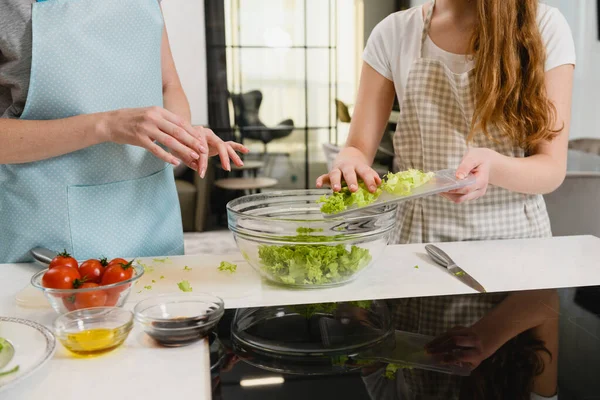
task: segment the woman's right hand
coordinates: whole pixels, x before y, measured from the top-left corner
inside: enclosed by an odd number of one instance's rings
[[[319,177],[316,182],[318,188],[328,185],[336,192],[341,190],[343,179],[352,193],[358,190],[358,178],[361,178],[370,192],[375,192],[377,188],[381,183],[381,179],[377,173],[371,168],[367,158],[361,151],[354,147],[344,147],[336,158],[336,159],[330,172]]]
[[[103,113],[101,120],[101,131],[108,140],[116,143],[133,145],[145,148],[157,157],[171,164],[178,166],[180,160],[190,167],[197,166],[201,155],[208,154],[208,148],[205,141],[190,124],[182,118],[161,107],[124,109]],[[171,152],[164,151],[155,141],[167,147]]]

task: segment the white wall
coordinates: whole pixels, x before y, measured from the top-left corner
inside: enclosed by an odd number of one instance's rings
[[[189,100],[192,114],[192,124],[197,125],[208,125],[207,103],[206,50],[204,10],[204,0],[163,0],[162,5],[165,21],[176,66],[184,89]]]
[[[577,56],[577,65],[575,71],[575,79],[573,97],[571,139],[585,137],[600,138],[600,109],[597,95],[600,91],[600,77],[597,72],[600,66],[600,43],[598,39],[596,15],[596,0],[543,0],[548,4],[559,8],[568,21],[574,36]]]

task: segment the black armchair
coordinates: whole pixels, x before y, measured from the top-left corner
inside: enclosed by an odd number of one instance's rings
[[[257,140],[264,144],[264,153],[267,154],[267,146],[271,141],[289,136],[293,132],[294,126],[293,120],[289,119],[282,121],[275,127],[268,127],[260,120],[259,111],[262,102],[263,96],[259,90],[254,90],[249,92],[240,94],[230,94],[234,109],[235,117],[235,123],[240,131],[242,141],[245,139]]]

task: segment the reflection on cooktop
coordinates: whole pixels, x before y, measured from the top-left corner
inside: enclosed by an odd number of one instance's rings
[[[579,289],[566,289],[496,295],[449,296],[436,298],[301,305],[232,310],[227,311],[211,341],[213,400],[326,399],[467,399],[530,400],[534,392],[550,398],[559,389],[561,400],[591,399],[600,394],[600,319],[597,300],[600,295],[600,287]]]

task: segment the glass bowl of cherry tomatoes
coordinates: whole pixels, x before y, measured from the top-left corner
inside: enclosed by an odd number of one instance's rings
[[[37,273],[31,278],[31,284],[42,291],[52,308],[59,314],[63,314],[77,310],[100,307],[122,307],[127,300],[134,284],[144,273],[144,268],[133,261],[117,258],[109,261],[105,259],[92,259],[85,261],[80,264],[65,252],[58,255],[53,259],[48,268]]]

